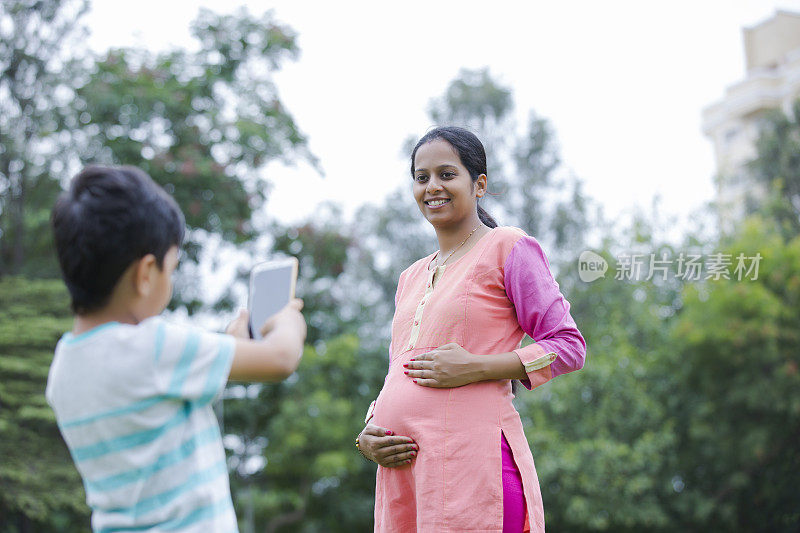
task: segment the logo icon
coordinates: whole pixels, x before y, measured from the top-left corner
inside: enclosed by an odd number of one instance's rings
[[[578,259],[578,271],[580,279],[584,282],[591,282],[599,278],[604,276],[608,268],[608,264],[604,258],[598,254],[589,250],[586,250],[581,253]]]

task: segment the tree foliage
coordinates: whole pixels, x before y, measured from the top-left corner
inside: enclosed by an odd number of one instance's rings
[[[49,228],[49,211],[60,188],[59,182],[51,177],[60,175],[68,169],[73,145],[72,104],[76,89],[81,82],[80,42],[83,32],[78,20],[87,8],[87,0],[42,1],[34,0],[4,0],[0,14],[0,277],[10,274],[24,274],[30,276],[53,276],[57,274]]]
[[[299,371],[286,383],[276,386],[282,389],[279,402],[272,404],[275,413],[257,427],[264,440],[263,454],[266,464],[261,470],[248,476],[237,476],[233,481],[237,497],[237,511],[243,531],[249,531],[246,521],[251,512],[260,531],[342,531],[363,530],[371,522],[374,467],[370,467],[353,446],[353,440],[363,426],[363,405],[371,400],[368,388],[358,385],[369,381],[360,362],[357,338],[346,335],[329,340],[315,348],[307,347]],[[266,407],[270,395],[263,395],[261,404]]]
[[[195,281],[203,270],[197,267],[202,249],[210,234],[221,237],[224,241],[239,245],[253,240],[266,227],[252,218],[267,198],[269,186],[263,174],[268,163],[275,160],[289,162],[302,157],[313,164],[317,162],[307,149],[305,137],[281,102],[272,75],[283,63],[299,55],[293,30],[276,22],[271,11],[256,19],[243,8],[231,15],[219,15],[202,8],[191,29],[201,48],[196,53],[180,49],[155,55],[143,50],[113,50],[95,65],[88,82],[78,90],[77,106],[86,136],[82,161],[134,165],[144,170],[174,196],[186,216],[188,231],[177,292],[191,312],[201,307],[207,296]]]
[[[66,290],[60,280],[27,280],[23,278],[5,277],[0,282],[0,390],[0,514],[0,531],[85,531],[88,527],[88,514],[80,479],[55,423],[55,416],[46,402],[44,393],[48,370],[55,344],[63,333],[71,328],[71,317]]]
[[[299,225],[291,226],[274,223],[270,232],[274,237],[273,252],[297,257],[299,261],[298,281],[296,295],[304,300],[304,312],[309,326],[307,343],[312,344],[333,338],[351,328],[356,317],[355,310],[345,304],[350,296],[342,283],[350,249],[354,245],[351,237],[341,224],[342,213],[338,207],[328,204],[316,210],[314,217]]]
[[[710,282],[705,286],[689,286],[684,293],[684,309],[670,340],[677,356],[671,369],[681,386],[667,404],[681,422],[678,427],[677,460],[684,489],[678,512],[683,523],[703,529],[750,531],[795,531],[800,525],[800,513],[794,491],[796,480],[800,478],[800,455],[797,444],[800,433],[800,399],[796,393],[800,382],[800,237],[787,243],[760,218],[748,220],[735,239],[724,248],[730,254],[762,255],[756,279],[739,280],[734,277]]]
[[[770,215],[778,224],[784,236],[788,239],[800,234],[800,99],[794,102],[791,113],[787,115],[779,110],[768,111],[762,121],[760,134],[756,143],[757,155],[748,165],[749,170],[756,179],[768,189],[767,205],[759,206],[762,211]]]
[[[178,283],[183,303],[192,311],[203,305],[204,293],[185,279],[203,272],[197,265],[202,247],[211,235],[238,245],[252,241],[266,225],[254,217],[270,191],[264,168],[271,161],[291,162],[301,158],[317,165],[304,136],[280,98],[272,76],[285,62],[298,58],[295,32],[275,20],[271,11],[258,18],[243,9],[226,16],[202,9],[191,27],[200,49],[191,52],[183,49],[154,53],[141,49],[110,50],[105,57],[95,59],[74,41],[85,32],[80,21],[86,7],[86,1],[18,1],[3,4],[0,47],[0,138],[0,276],[7,273],[44,276],[58,275],[48,223],[49,213],[62,184],[82,164],[129,164],[142,168],[175,197],[185,215],[189,229]]]
[[[257,20],[243,10],[234,15],[218,15],[202,9],[193,26],[193,34],[202,47],[197,53],[180,50],[154,55],[142,50],[114,50],[97,63],[89,82],[80,89],[81,122],[87,124],[89,148],[82,158],[87,161],[102,160],[139,166],[168,189],[184,210],[188,227],[221,234],[227,240],[240,243],[253,236],[251,216],[263,203],[267,193],[267,183],[262,177],[264,164],[274,159],[291,160],[294,155],[310,156],[305,148],[305,138],[281,103],[271,76],[285,60],[295,58],[298,52],[293,31],[275,22],[269,13]]]

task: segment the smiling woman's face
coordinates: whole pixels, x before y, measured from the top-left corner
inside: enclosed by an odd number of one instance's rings
[[[420,146],[417,150],[414,161],[413,194],[420,210],[427,220],[434,226],[445,226],[456,225],[477,216],[476,197],[482,195],[481,187],[476,188],[467,169],[462,163],[456,150],[446,141],[439,138]]]

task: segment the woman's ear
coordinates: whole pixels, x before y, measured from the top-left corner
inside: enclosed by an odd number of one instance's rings
[[[157,267],[157,263],[154,254],[147,254],[139,260],[134,269],[133,277],[134,289],[137,295],[142,296],[148,296],[153,289],[155,281],[155,275]]]
[[[474,186],[476,198],[482,198],[487,191],[488,182],[488,178],[486,174],[480,174],[475,182],[475,188]]]

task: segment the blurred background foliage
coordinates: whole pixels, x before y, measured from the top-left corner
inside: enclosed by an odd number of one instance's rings
[[[267,254],[297,255],[301,264],[297,295],[304,298],[309,334],[302,366],[288,381],[274,385],[230,384],[220,405],[235,505],[242,531],[371,531],[375,465],[364,461],[352,446],[365,412],[384,380],[396,282],[401,270],[436,248],[435,238],[403,186],[377,207],[364,207],[349,224],[336,204],[323,205],[306,221],[289,226],[262,214],[270,183],[263,178],[264,165],[273,160],[317,162],[270,77],[287,61],[297,60],[296,34],[267,13],[256,17],[244,10],[225,16],[201,10],[192,28],[200,48],[156,54],[143,49],[119,49],[97,58],[82,47],[84,0],[4,0],[0,14],[0,458],[0,532],[85,531],[89,524],[80,481],[43,397],[46,376],[56,339],[71,327],[66,291],[60,283],[48,225],[49,210],[67,178],[88,162],[132,164],[144,169],[177,198],[190,226],[173,309],[217,323],[220,329],[247,271],[234,272],[221,296],[210,299],[204,275],[219,270],[219,256],[237,251],[243,265]],[[462,71],[428,108],[432,123],[467,125],[487,144],[492,185],[484,207],[503,225],[518,225],[542,242],[589,348],[585,369],[520,395],[516,401],[537,463],[549,530],[562,531],[798,531],[800,514],[795,485],[800,476],[800,222],[800,103],[791,117],[777,112],[766,119],[751,171],[773,191],[730,236],[719,237],[702,229],[673,243],[662,236],[664,222],[653,212],[624,225],[603,218],[600,207],[582,193],[581,180],[562,171],[556,134],[548,121],[531,110],[524,124],[516,124],[513,92],[485,70]],[[761,253],[757,280],[618,280],[610,272],[590,284],[579,281],[575,267],[579,253],[590,246],[611,264],[619,253]]]

